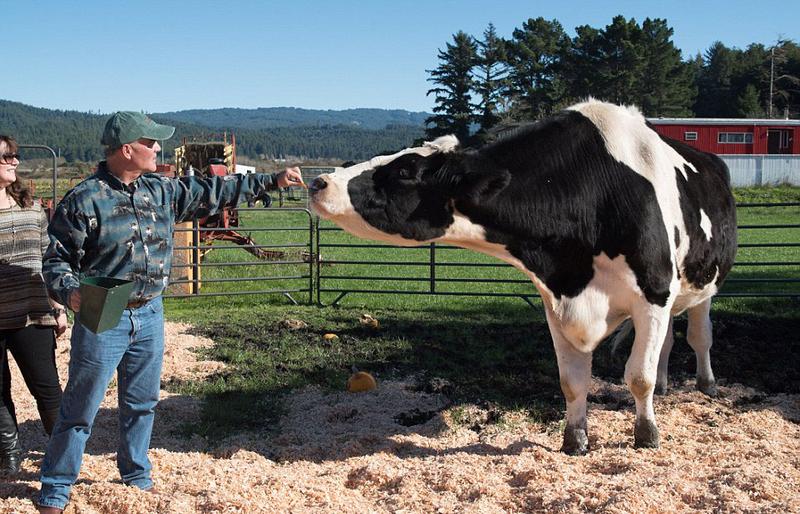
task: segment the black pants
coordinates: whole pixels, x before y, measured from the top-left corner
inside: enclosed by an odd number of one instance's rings
[[[53,327],[31,325],[22,329],[10,330],[0,330],[0,359],[2,366],[0,383],[1,401],[0,408],[6,408],[16,422],[16,415],[11,395],[11,379],[7,351],[11,353],[21,372],[28,388],[35,400],[43,422],[45,413],[57,413],[60,404],[62,392],[58,377],[55,359],[55,336]]]

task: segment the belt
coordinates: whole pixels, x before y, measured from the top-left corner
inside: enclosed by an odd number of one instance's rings
[[[139,300],[129,301],[126,308],[131,309],[136,309],[141,307],[148,303],[151,300],[147,299],[143,299]]]

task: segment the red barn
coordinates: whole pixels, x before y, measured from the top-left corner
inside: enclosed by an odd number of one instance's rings
[[[724,155],[737,154],[757,155],[772,154],[789,154],[800,155],[800,120],[776,119],[670,118],[649,118],[648,120],[659,134],[688,144],[703,151]]]

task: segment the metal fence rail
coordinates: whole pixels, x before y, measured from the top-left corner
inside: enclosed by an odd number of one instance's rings
[[[776,286],[800,283],[800,251],[789,251],[781,252],[787,257],[782,260],[766,260],[762,258],[750,258],[741,250],[760,249],[800,248],[800,223],[761,223],[751,224],[738,224],[739,241],[753,233],[780,230],[790,230],[793,240],[744,243],[738,243],[739,251],[731,275],[726,279],[725,284],[718,296],[725,297],[800,297],[800,288],[780,288]],[[752,202],[737,204],[737,211],[741,214],[753,209],[771,210],[786,207],[799,209],[792,219],[800,220],[800,202],[785,202],[763,203]],[[755,271],[764,271],[775,274],[774,268],[786,268],[778,271],[782,276],[743,277],[741,275]]]

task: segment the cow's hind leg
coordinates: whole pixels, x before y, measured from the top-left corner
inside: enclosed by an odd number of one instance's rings
[[[578,351],[562,334],[556,324],[551,322],[551,313],[547,312],[551,335],[553,339],[559,370],[561,388],[566,400],[566,423],[561,451],[571,455],[582,455],[588,452],[589,447],[587,429],[587,399],[588,391],[591,381],[591,368],[592,354]]]
[[[657,376],[655,389],[655,393],[661,395],[666,393],[668,385],[668,363],[670,354],[674,343],[673,328],[673,319],[671,316],[660,354],[657,371]]]
[[[669,306],[663,307],[649,304],[634,315],[633,320],[636,335],[630,356],[626,364],[625,373],[625,380],[635,400],[636,414],[634,433],[635,447],[640,448],[657,448],[659,444],[659,433],[656,425],[653,404],[653,396],[656,383],[658,362],[661,348],[664,341],[671,317]]]
[[[687,340],[689,344],[695,352],[696,358],[696,388],[708,396],[716,396],[717,390],[710,359],[710,349],[712,345],[712,327],[710,317],[711,298],[688,309],[687,314],[688,319]]]

